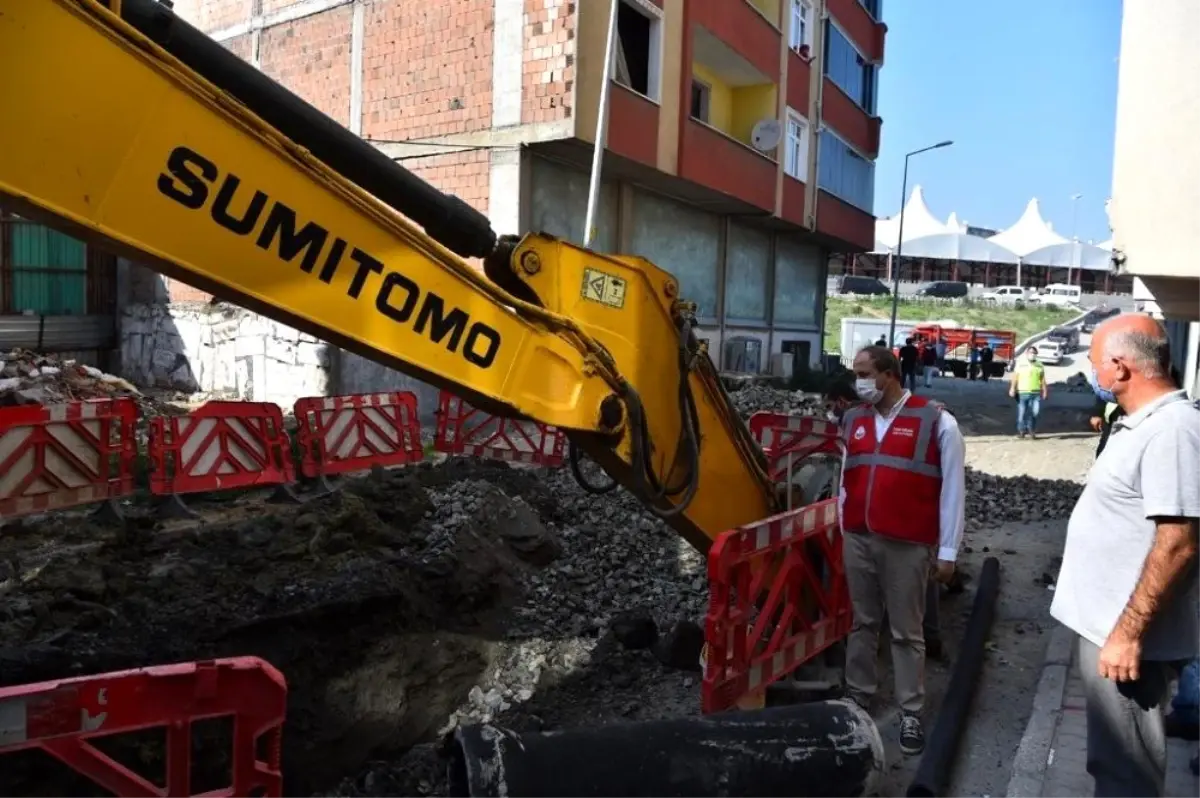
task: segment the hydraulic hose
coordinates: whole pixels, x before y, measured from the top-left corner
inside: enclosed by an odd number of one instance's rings
[[[487,725],[459,728],[450,742],[450,794],[456,796],[556,796],[858,796],[875,794],[885,764],[881,738],[869,714],[849,701],[827,701],[752,711],[634,723],[623,723],[544,733],[522,734]]]
[[[425,229],[427,234],[446,248],[464,257],[487,257],[495,248],[498,239],[487,217],[457,197],[439,191],[341,125],[175,15],[168,7],[153,0],[122,0],[121,19],[217,87],[232,96],[289,139],[308,150],[315,158]]]
[[[965,731],[964,725],[974,696],[983,662],[986,642],[992,625],[1000,581],[998,558],[990,557],[984,561],[972,609],[962,643],[939,714],[927,742],[926,749],[907,794],[910,798],[942,795],[952,770],[960,741]]]

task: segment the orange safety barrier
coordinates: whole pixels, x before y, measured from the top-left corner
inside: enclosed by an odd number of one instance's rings
[[[851,611],[842,558],[842,540],[838,526],[836,500],[830,499],[721,534],[709,552],[710,605],[706,618],[706,642],[708,647],[702,689],[704,712],[721,712],[765,691],[767,686],[788,674],[849,634]]]
[[[253,656],[229,659],[169,665],[11,687],[0,688],[0,754],[32,749],[42,750],[115,796],[194,796],[191,783],[192,757],[191,722],[233,716],[232,782],[228,788],[204,793],[208,796],[282,796],[283,789],[280,762],[280,736],[286,712],[287,689],[284,677],[273,666]],[[166,784],[161,787],[107,756],[87,741],[94,738],[165,726]],[[259,759],[257,744],[265,735],[265,760]]]
[[[442,390],[439,399],[434,450],[453,455],[470,455],[512,462],[528,463],[556,467],[564,464],[565,432],[554,427],[532,421],[495,417],[473,408],[460,398]]]
[[[315,479],[378,467],[387,467],[417,462],[423,459],[421,432],[415,395],[408,392],[388,392],[330,397],[301,398],[294,404],[294,412],[299,423],[298,436],[301,449],[300,468],[305,477]]]
[[[0,409],[0,518],[10,518],[104,501],[104,509],[119,516],[114,499],[131,494],[134,487],[133,469],[136,456],[135,426],[139,409],[131,398],[81,401],[55,405],[30,405]]]
[[[843,451],[836,424],[826,419],[769,412],[759,412],[752,415],[749,421],[750,430],[767,456],[772,480],[779,483],[786,483],[790,481],[793,470],[803,464],[806,458],[820,454],[840,457]]]
[[[289,439],[284,429],[282,413],[278,406],[264,402],[212,401],[184,416],[151,419],[148,453],[152,466],[150,481],[151,493],[171,500],[161,508],[168,513],[191,513],[182,505],[181,494],[278,485],[274,500],[295,500],[288,487],[295,479]]]

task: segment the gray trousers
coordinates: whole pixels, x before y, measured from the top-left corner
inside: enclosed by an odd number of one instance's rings
[[[1174,669],[1172,663],[1142,660],[1139,667],[1139,679],[1133,682],[1119,683],[1100,677],[1097,668],[1100,648],[1080,636],[1077,649],[1077,661],[1085,691],[1087,728],[1087,771],[1095,780],[1095,796],[1105,798],[1123,796],[1127,798],[1155,797],[1165,795],[1166,739],[1164,728],[1164,710],[1168,703]]]

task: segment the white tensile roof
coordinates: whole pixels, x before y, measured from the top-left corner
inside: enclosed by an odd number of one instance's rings
[[[1069,243],[1067,239],[1054,232],[1051,225],[1042,217],[1038,200],[1034,198],[1029,201],[1024,212],[1015,224],[988,239],[1024,258],[1026,254],[1050,246]]]

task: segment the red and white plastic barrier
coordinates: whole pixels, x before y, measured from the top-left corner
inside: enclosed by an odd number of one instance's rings
[[[761,694],[769,684],[785,676],[847,635],[850,629],[851,611],[842,558],[842,540],[838,525],[836,500],[831,499],[723,533],[709,551],[710,604],[706,620],[707,654],[702,689],[703,711],[720,712]]]
[[[231,785],[206,796],[282,796],[283,790],[280,762],[280,736],[286,712],[287,686],[281,672],[255,656],[163,666],[0,688],[0,754],[38,748],[116,796],[190,796],[192,763],[191,722],[230,716],[234,719]],[[87,740],[94,738],[160,727],[166,728],[166,784],[160,786],[107,756]],[[265,760],[258,755],[258,741],[265,737]]]
[[[161,496],[174,496],[191,493],[288,484],[295,480],[289,439],[284,429],[282,413],[278,406],[263,402],[212,401],[185,416],[153,418],[150,427],[149,456],[152,464],[151,493]]]
[[[304,476],[314,479],[378,467],[388,467],[418,462],[424,457],[415,395],[406,391],[329,397],[302,398],[295,402],[294,411],[299,425],[298,436],[301,447],[300,469]]]
[[[134,428],[139,410],[132,399],[122,399],[83,401],[46,406],[34,405],[0,408],[0,518],[8,519],[37,513],[110,500],[133,493],[133,468],[136,455]]]
[[[777,483],[790,483],[796,470],[801,467],[806,459],[814,455],[826,455],[840,458],[843,450],[837,425],[825,419],[805,416],[798,416],[769,412],[757,412],[750,417],[749,426],[752,434],[762,447],[770,465],[770,477]]]
[[[506,461],[556,467],[563,465],[566,440],[565,432],[552,426],[531,421],[496,417],[473,408],[462,399],[443,390],[440,394],[437,415],[437,427],[434,450],[452,455],[469,455]]]

